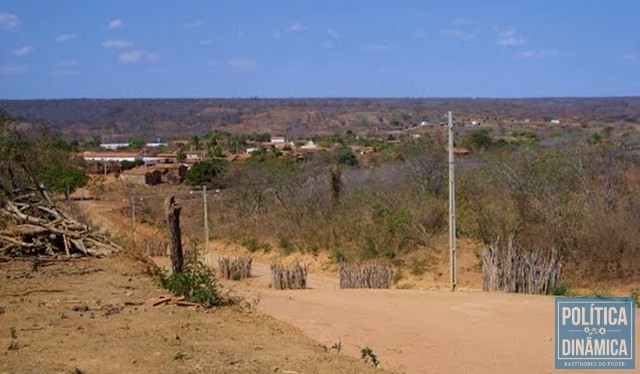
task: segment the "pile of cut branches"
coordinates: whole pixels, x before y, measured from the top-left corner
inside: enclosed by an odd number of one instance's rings
[[[75,256],[102,256],[110,254],[120,249],[117,245],[110,241],[106,234],[95,231],[88,226],[77,221],[56,207],[41,189],[19,194],[14,194],[12,198],[0,199],[0,256],[34,256],[43,255],[54,256],[58,255]]]

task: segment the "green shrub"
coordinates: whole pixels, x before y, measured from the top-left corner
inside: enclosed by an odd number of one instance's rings
[[[347,262],[347,258],[342,249],[338,247],[334,247],[331,254],[331,258],[334,263],[340,263]]]
[[[631,291],[631,295],[635,300],[636,305],[639,309],[640,307],[640,291],[639,289],[635,289]]]
[[[427,272],[428,268],[428,262],[425,260],[414,260],[411,264],[410,269],[410,273],[415,276],[421,276]]]
[[[612,297],[611,291],[607,289],[599,286],[594,286],[594,287],[590,289],[587,296],[593,297],[600,298]]]
[[[182,272],[172,274],[168,276],[165,270],[158,270],[156,275],[163,287],[176,296],[183,296],[188,300],[199,304],[207,308],[222,305],[226,303],[220,294],[219,286],[213,269],[205,265],[198,257],[197,251],[190,251],[185,254],[185,259]]]
[[[294,252],[295,250],[295,244],[288,239],[283,237],[279,239],[279,247],[281,248],[284,255],[288,255]]]
[[[551,288],[551,294],[557,296],[573,296],[574,294],[571,288],[571,286],[569,282],[564,281],[560,281]]]

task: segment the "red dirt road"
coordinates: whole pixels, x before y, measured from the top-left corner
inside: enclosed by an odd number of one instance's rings
[[[268,291],[264,293],[259,307],[262,311],[299,328],[306,334],[328,346],[341,340],[345,354],[357,356],[362,346],[368,346],[376,353],[384,368],[410,373],[547,373],[554,372],[554,301],[553,297],[474,292],[449,292],[406,290],[346,290],[313,289],[301,291]],[[640,353],[636,344],[636,356]]]

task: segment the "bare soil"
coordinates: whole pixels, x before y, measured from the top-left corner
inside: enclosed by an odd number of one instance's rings
[[[413,289],[369,290],[340,290],[334,270],[321,258],[295,254],[283,260],[310,262],[309,290],[276,291],[269,288],[269,261],[282,260],[276,253],[254,253],[253,277],[239,282],[225,282],[224,287],[244,296],[247,304],[257,306],[258,316],[226,309],[204,313],[174,306],[150,307],[143,305],[126,305],[126,301],[141,302],[162,292],[151,281],[115,259],[86,261],[87,267],[102,266],[106,270],[77,275],[44,276],[49,269],[27,274],[27,264],[6,264],[10,281],[2,285],[0,304],[6,311],[0,318],[5,348],[16,340],[19,349],[5,352],[0,371],[16,372],[17,368],[38,372],[42,364],[45,372],[70,370],[77,367],[86,372],[268,372],[276,369],[301,372],[363,372],[368,369],[357,362],[362,348],[368,346],[376,353],[384,369],[412,373],[549,373],[554,371],[554,318],[553,297],[480,292],[471,250],[465,256],[463,247],[461,268],[468,273],[463,287],[455,292],[448,291],[439,274],[411,280]],[[96,204],[92,210],[108,225],[121,226],[129,219]],[[211,261],[215,265],[217,255],[248,255],[238,246],[213,241]],[[22,296],[6,295],[41,288],[66,289],[64,293],[34,293]],[[105,316],[109,305],[122,306],[119,313]],[[340,356],[327,348],[338,342],[343,346]],[[88,306],[91,311],[73,312],[74,305]],[[168,259],[162,257],[154,259],[161,266],[168,266]],[[16,328],[17,339],[10,339],[8,329]],[[142,236],[146,226],[138,225],[135,230]],[[57,264],[61,271],[68,265]],[[50,279],[62,279],[61,284]]]
[[[34,272],[30,261],[14,260],[0,264],[0,373],[310,373],[361,373],[372,370],[358,360],[331,352],[317,342],[303,335],[298,329],[264,314],[249,313],[230,307],[207,311],[173,305],[151,306],[145,303],[150,298],[165,294],[144,271],[144,267],[127,257],[118,256],[105,259],[80,259],[43,264]]]

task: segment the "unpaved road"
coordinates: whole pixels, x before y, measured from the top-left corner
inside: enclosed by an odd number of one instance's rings
[[[261,294],[258,310],[296,327],[328,347],[341,341],[344,353],[358,358],[361,347],[368,346],[374,350],[384,368],[410,373],[547,373],[554,372],[554,301],[552,297],[496,293],[405,290],[339,290],[337,278],[313,274],[309,274],[309,290],[277,291],[269,289],[269,265],[254,258],[252,272],[255,276],[247,282],[229,282],[230,286]],[[217,253],[213,253],[212,262],[216,263]],[[599,371],[571,371],[593,373]],[[640,350],[636,347],[636,357]],[[639,330],[636,324],[636,337]]]
[[[309,290],[276,291],[269,289],[269,265],[254,261],[252,272],[255,277],[245,284],[262,294],[258,310],[301,329],[304,333],[329,347],[338,342],[342,343],[343,353],[357,357],[362,347],[369,346],[376,354],[385,368],[409,373],[554,373],[554,297],[470,291],[462,292],[411,290],[340,290],[337,279],[323,275],[309,274]],[[640,352],[636,346],[636,355]]]

